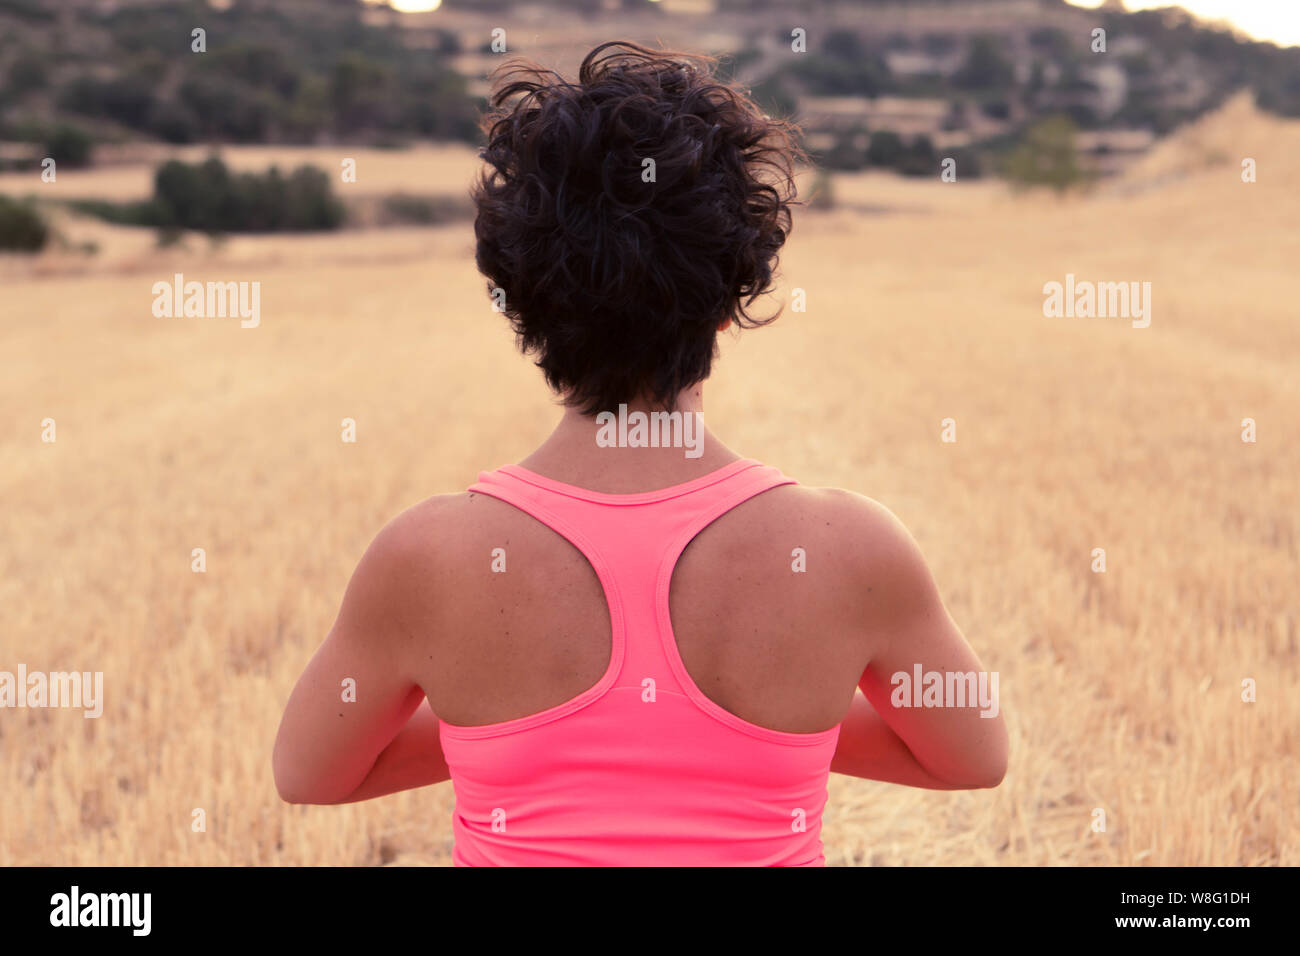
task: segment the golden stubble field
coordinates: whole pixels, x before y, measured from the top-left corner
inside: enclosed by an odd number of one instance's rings
[[[1000,683],[1014,743],[1008,778],[995,792],[931,793],[833,776],[824,834],[830,864],[1300,864],[1296,753],[1300,748],[1297,642],[1300,367],[1296,267],[1300,126],[1258,116],[1240,100],[1157,150],[1125,180],[1085,198],[1013,197],[1000,186],[839,177],[835,211],[799,213],[776,299],[806,290],[808,310],[726,343],[707,397],[711,426],[733,447],[811,484],[848,486],[885,502],[910,526],[930,559],[952,611]],[[296,675],[331,623],[349,573],[372,535],[392,515],[427,495],[465,488],[478,471],[524,456],[557,418],[538,375],[516,352],[473,267],[470,226],[253,240],[157,252],[149,235],[69,221],[68,233],[100,240],[100,255],[0,260],[0,609],[0,669],[104,671],[106,704],[97,721],[70,710],[0,710],[0,864],[304,864],[449,863],[451,785],[348,807],[281,806],[268,756],[282,705]],[[151,284],[179,271],[197,280],[261,281],[262,322],[153,318]],[[1042,285],[1065,277],[1152,282],[1152,325],[1136,330],[1124,319],[1045,319]],[[470,152],[388,169],[384,188],[459,190],[474,163]],[[1242,156],[1258,160],[1259,183],[1240,182]],[[340,442],[342,418],[358,421],[358,443]],[[207,573],[190,572],[194,547],[207,549]],[[1257,421],[1258,443],[1240,440],[1245,417]],[[57,443],[40,441],[44,418],[56,419]],[[955,420],[957,442],[940,442],[942,419]],[[1105,548],[1107,572],[1092,573],[1093,548]],[[191,830],[194,809],[206,812],[206,833]],[[1257,701],[1242,702],[1244,679],[1255,681]]]

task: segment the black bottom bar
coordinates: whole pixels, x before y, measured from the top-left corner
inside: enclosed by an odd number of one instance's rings
[[[431,868],[16,868],[0,870],[0,907],[6,944],[34,936],[44,942],[75,936],[75,945],[91,943],[292,941],[296,944],[364,939],[372,946],[401,939],[491,949],[515,933],[535,945],[577,941],[597,945],[597,927],[620,927],[628,939],[696,941],[715,935],[731,945],[755,937],[770,950],[790,931],[807,941],[810,928],[828,943],[843,935],[867,951],[890,938],[985,946],[999,941],[1072,942],[1101,938],[1184,945],[1196,939],[1221,948],[1246,940],[1261,927],[1276,934],[1287,924],[1283,911],[1295,893],[1294,869],[1187,868],[1089,869],[828,869],[818,873],[693,870],[472,871]]]

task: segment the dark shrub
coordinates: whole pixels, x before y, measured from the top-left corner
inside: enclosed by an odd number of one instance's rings
[[[44,248],[49,238],[49,231],[45,222],[30,201],[18,201],[0,194],[0,250],[36,253]]]
[[[45,140],[45,154],[61,166],[82,167],[89,164],[93,148],[93,140],[89,133],[79,127],[67,124],[60,124],[53,129]]]

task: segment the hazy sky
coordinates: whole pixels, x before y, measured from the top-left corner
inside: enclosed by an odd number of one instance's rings
[[[1181,0],[1178,4],[1203,19],[1222,19],[1230,22],[1241,31],[1257,39],[1271,40],[1281,45],[1300,45],[1300,0]],[[390,5],[400,10],[420,11],[434,9],[440,5],[440,0],[389,0]],[[1173,5],[1172,0],[1125,0],[1127,9],[1134,10]],[[1104,0],[1069,0],[1076,5],[1083,7],[1098,7]]]
[[[1256,39],[1270,40],[1282,45],[1300,45],[1300,3],[1295,0],[1180,0],[1176,3],[1171,0],[1125,0],[1126,9],[1136,10],[1175,5],[1180,6],[1202,19],[1229,21],[1238,29]],[[1103,0],[1069,0],[1076,5],[1083,7],[1098,7]]]

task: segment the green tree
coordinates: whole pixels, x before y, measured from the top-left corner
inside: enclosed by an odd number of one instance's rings
[[[820,158],[821,165],[828,169],[852,171],[864,168],[867,164],[867,151],[860,143],[869,140],[865,127],[855,130],[844,130],[836,134],[832,146]]]
[[[54,159],[58,165],[69,167],[83,167],[89,164],[93,146],[92,137],[82,128],[68,124],[58,124],[46,138],[44,146],[46,156]]]
[[[922,135],[915,138],[898,159],[897,170],[903,175],[920,177],[937,176],[939,171],[939,160],[932,142],[928,136]]]
[[[1061,193],[1078,184],[1085,178],[1078,156],[1074,139],[1077,128],[1067,116],[1052,116],[1039,121],[1028,128],[1018,145],[1008,154],[1003,172],[1017,190],[1039,186],[1050,187]]]
[[[0,194],[0,250],[35,253],[43,249],[49,239],[49,230],[43,219],[30,201],[18,201]]]
[[[872,133],[867,153],[868,162],[873,166],[884,167],[895,167],[906,152],[901,138],[896,132],[889,130],[882,130]]]
[[[48,81],[47,58],[31,52],[26,52],[19,55],[9,68],[8,75],[9,92],[18,95],[44,88]]]
[[[966,59],[962,66],[953,77],[954,82],[960,87],[978,90],[1001,90],[1011,88],[1015,82],[1014,66],[1002,56],[995,41],[990,37],[981,35],[974,39]]]
[[[819,168],[816,173],[811,186],[809,204],[810,208],[824,210],[834,209],[836,203],[832,176],[830,172],[823,168]]]
[[[160,167],[156,175],[152,210],[145,210],[156,216],[156,225],[209,233],[327,230],[337,228],[343,220],[345,210],[332,191],[332,181],[326,172],[316,167],[302,166],[285,176],[274,166],[265,173],[232,174],[222,161],[214,156],[199,164],[171,161]]]

